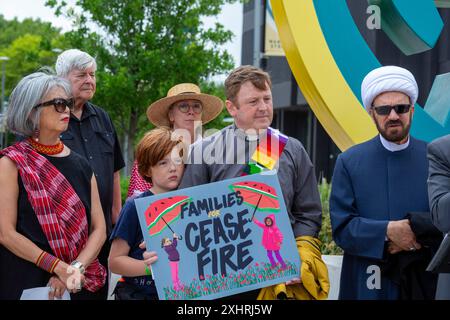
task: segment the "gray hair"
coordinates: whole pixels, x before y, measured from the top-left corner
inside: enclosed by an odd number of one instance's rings
[[[60,77],[54,75],[50,75],[42,72],[36,72],[25,77],[19,82],[10,95],[8,111],[7,112],[7,125],[10,131],[16,134],[27,137],[32,136],[34,131],[38,128],[40,118],[41,108],[35,109],[34,108],[37,104],[41,103],[43,98],[48,95],[50,91],[56,87],[58,87],[64,90],[68,97],[72,96],[71,86],[69,81]]]
[[[77,49],[70,49],[61,53],[58,57],[55,66],[56,71],[57,75],[63,77],[67,77],[70,72],[75,69],[84,71],[88,68],[92,67],[97,68],[96,60],[92,56],[87,53]]]

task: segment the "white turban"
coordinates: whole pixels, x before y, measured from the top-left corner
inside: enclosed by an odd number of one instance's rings
[[[361,88],[361,94],[364,107],[368,111],[372,107],[372,103],[375,98],[382,93],[395,91],[403,93],[410,97],[410,101],[413,106],[416,102],[418,97],[418,87],[415,78],[411,72],[403,68],[395,66],[384,66],[373,70],[367,74],[362,83]]]

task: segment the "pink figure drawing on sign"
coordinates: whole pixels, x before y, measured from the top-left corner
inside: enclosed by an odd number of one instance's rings
[[[267,250],[267,255],[271,264],[273,268],[277,266],[273,255],[274,252],[276,258],[280,264],[282,269],[286,269],[287,267],[279,252],[283,241],[283,235],[279,229],[276,225],[275,220],[275,215],[271,214],[264,219],[264,223],[262,223],[255,218],[253,218],[253,222],[258,226],[263,229],[262,242],[263,247]]]

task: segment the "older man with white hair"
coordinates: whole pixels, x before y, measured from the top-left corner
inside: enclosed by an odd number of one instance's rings
[[[106,223],[108,237],[112,230],[112,226],[116,221],[121,210],[120,171],[125,165],[114,125],[109,116],[104,110],[90,102],[96,92],[96,79],[95,74],[97,67],[95,59],[87,53],[76,49],[71,49],[63,52],[58,56],[55,67],[58,76],[68,79],[71,83],[74,101],[74,109],[70,117],[68,130],[61,135],[61,139],[68,147],[86,158],[89,162],[96,177],[103,211]],[[101,265],[108,266],[107,258],[109,254],[110,245],[107,241],[98,255]],[[99,299],[107,299],[107,284],[99,293]]]
[[[330,210],[334,241],[345,251],[342,268],[340,287],[340,299],[425,299],[434,297],[436,277],[425,273],[425,268],[431,254],[420,239],[416,225],[433,229],[429,212],[427,186],[428,166],[425,142],[413,138],[410,134],[410,129],[418,94],[418,87],[414,77],[408,70],[394,66],[384,66],[371,71],[363,80],[361,90],[363,104],[378,129],[379,135],[368,141],[354,146],[341,154],[337,160],[332,181],[332,189],[330,201]],[[406,271],[402,270],[403,263],[414,272],[411,276],[417,283],[404,282]],[[420,287],[420,297],[413,289]]]

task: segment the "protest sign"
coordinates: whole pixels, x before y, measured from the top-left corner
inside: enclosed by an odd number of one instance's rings
[[[141,226],[148,251],[157,251],[158,259],[151,267],[160,299],[214,299],[284,282],[299,276],[300,260],[278,179],[274,172],[262,173],[179,190],[135,200]]]

